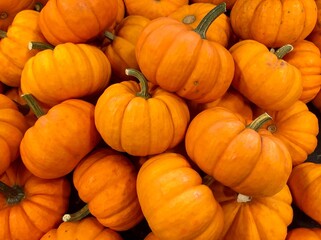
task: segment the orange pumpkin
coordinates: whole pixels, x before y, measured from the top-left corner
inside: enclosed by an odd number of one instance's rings
[[[60,223],[64,212],[68,209],[70,190],[70,186],[69,181],[65,178],[59,178],[48,180],[36,177],[27,170],[20,160],[16,160],[0,177],[0,220],[1,224],[0,233],[0,239],[5,239],[34,240],[38,240],[48,231]]]
[[[311,101],[316,95],[320,91],[321,85],[321,57],[319,48],[312,42],[307,40],[303,40],[293,44],[294,49],[283,57],[283,60],[296,67],[299,69],[302,75],[302,79],[303,91],[299,100],[300,100],[306,103]]]
[[[53,106],[65,100],[73,98],[82,98],[96,95],[101,93],[109,83],[111,74],[111,68],[109,60],[101,50],[94,46],[87,44],[80,44],[67,43],[60,44],[53,49],[47,49],[40,52],[36,55],[28,60],[22,72],[21,79],[21,88],[23,93],[30,93],[39,101],[49,106]]]
[[[321,50],[321,0],[315,0],[315,2],[317,6],[317,21],[312,32],[308,35],[307,39],[311,41]]]
[[[140,36],[136,45],[136,56],[140,69],[149,81],[170,92],[174,92],[181,97],[190,100],[203,103],[213,101],[223,96],[229,87],[232,81],[234,73],[234,64],[232,56],[225,47],[218,43],[206,39],[206,31],[213,20],[225,11],[225,3],[217,6],[206,15],[195,30],[190,26],[169,17],[158,18],[153,20],[145,27]]]
[[[3,174],[6,169],[10,166],[11,162],[15,161],[19,154],[19,146],[25,132],[28,128],[27,122],[23,115],[19,112],[17,107],[15,103],[11,99],[4,95],[0,93],[0,147],[1,151],[0,160],[0,174]]]
[[[319,91],[312,101],[313,106],[315,106],[321,113],[321,91]]]
[[[167,16],[182,22],[183,23],[188,25],[195,29],[200,22],[206,15],[210,11],[217,5],[209,3],[195,3],[193,4],[185,5],[179,8]],[[220,14],[215,20],[209,27],[206,33],[206,39],[210,41],[215,41],[226,47],[228,46],[232,33],[232,29],[230,24],[230,20],[228,16],[224,14]]]
[[[226,8],[230,10],[233,6],[236,1],[237,0],[190,0],[190,3],[211,3],[216,5],[224,2],[226,3]]]
[[[292,49],[291,46],[286,46],[278,50],[274,53],[270,51],[266,46],[259,42],[254,40],[243,40],[233,45],[230,49],[230,51],[235,63],[235,72],[232,86],[252,102],[256,105],[266,110],[281,110],[291,106],[293,104],[300,98],[303,89],[301,72],[294,66],[288,63],[282,59],[285,53]]]
[[[39,50],[28,50],[28,43],[31,41],[37,41],[44,42],[45,40],[41,33],[38,25],[39,13],[33,10],[25,10],[18,12],[13,21],[7,32],[0,32],[0,37],[2,38],[0,42],[0,60],[1,64],[0,73],[0,81],[4,83],[9,86],[15,87],[19,87],[20,85],[21,74],[27,60],[36,54]]]
[[[273,119],[264,124],[263,128],[267,129],[269,131],[276,137],[280,139],[287,147],[290,153],[292,158],[292,162],[293,166],[297,165],[307,160],[309,154],[310,154],[316,149],[318,141],[317,136],[319,132],[319,125],[317,116],[309,110],[306,104],[301,101],[298,101],[290,107],[286,109],[278,111],[267,111],[272,118]],[[256,117],[265,111],[261,109],[256,109],[255,113]]]
[[[105,53],[110,62],[112,70],[113,80],[115,82],[117,82],[130,79],[125,73],[125,68],[130,68],[139,69],[135,54],[135,47],[139,36],[143,29],[150,21],[148,18],[142,16],[136,15],[129,15],[120,22],[115,29],[115,33],[113,34],[110,32],[106,32],[106,37],[112,42],[106,46]]]
[[[209,239],[214,240],[219,239],[224,225],[223,218],[223,214],[220,206],[215,199],[209,187],[203,184],[200,175],[193,169],[182,155],[171,153],[164,153],[155,156],[146,161],[140,169],[138,173],[137,182],[137,194],[145,217],[152,231],[157,238],[162,239],[181,239],[192,240]]]
[[[121,231],[127,230],[133,227],[143,219],[143,216],[140,205],[138,201],[136,190],[136,183],[137,173],[136,169],[129,159],[120,153],[108,148],[99,148],[87,155],[76,167],[73,174],[73,183],[78,192],[80,198],[88,204],[88,208],[91,214],[96,217],[101,224],[114,230]]]
[[[234,32],[240,39],[253,39],[263,44],[268,47],[280,47],[286,44],[290,44],[304,39],[312,32],[317,20],[317,7],[314,0],[301,0],[285,1],[263,0],[252,1],[246,0],[238,0],[234,4],[230,14],[231,24]]]
[[[115,150],[128,153],[135,156],[146,156],[161,153],[176,146],[183,140],[190,117],[187,105],[181,98],[158,87],[153,87],[147,83],[147,81],[139,71],[131,69],[127,69],[128,75],[136,77],[140,81],[140,85],[134,81],[124,81],[110,85],[98,99],[95,108],[95,122],[97,129],[105,142]]]
[[[292,221],[293,215],[293,211],[291,206],[292,200],[291,194],[287,185],[284,186],[281,191],[274,195],[269,197],[250,197],[237,193],[217,182],[216,182],[210,186],[215,197],[223,209],[224,217],[224,229],[220,240],[243,239],[260,240],[265,239],[284,240],[287,234],[287,228]]]
[[[95,127],[94,120],[94,105],[79,99],[69,99],[53,107],[45,114],[40,116],[33,126],[27,130],[20,144],[20,152],[22,160],[30,172],[39,177],[49,179],[65,176],[72,171],[82,158],[86,155],[97,145],[101,138]]]
[[[263,114],[249,124],[242,116],[225,108],[219,107],[214,107],[205,110],[192,119],[186,132],[185,141],[186,151],[189,156],[204,172],[223,184],[231,188],[235,191],[250,196],[272,196],[281,190],[287,182],[292,169],[292,160],[289,151],[284,143],[279,139],[275,137],[267,130],[259,128],[270,118],[267,114]]]
[[[189,0],[174,0],[176,1],[168,0],[157,1],[151,0],[124,0],[126,11],[128,15],[139,15],[147,18],[151,20],[159,17],[163,17],[167,16],[174,11],[180,7],[188,4]]]
[[[99,36],[105,30],[113,28],[117,18],[118,6],[118,2],[114,0],[54,0],[52,1],[48,1],[47,3],[40,12],[39,25],[42,32],[45,37],[51,45],[56,45],[69,42],[74,43],[84,43]]]
[[[28,9],[32,9],[34,5],[35,1],[36,0],[2,0],[0,3],[0,30],[7,31],[8,28],[11,24],[13,20],[17,13],[23,10]]]
[[[98,222],[96,218],[92,217],[87,217],[82,220],[74,222],[64,222],[59,225],[58,228],[52,229],[42,236],[40,240],[76,240],[74,239],[81,240],[96,240],[100,239],[109,240],[121,240],[123,239],[120,234],[110,229],[106,228]]]
[[[287,235],[286,238],[286,240],[320,240],[321,238],[321,229],[319,228],[307,228],[301,227],[299,228],[295,228],[290,230]]]
[[[293,197],[293,201],[296,206],[300,209],[307,215],[316,221],[321,225],[321,207],[320,205],[321,197],[320,193],[321,189],[321,165],[315,163],[309,162],[304,162],[294,167],[289,179],[288,183]]]

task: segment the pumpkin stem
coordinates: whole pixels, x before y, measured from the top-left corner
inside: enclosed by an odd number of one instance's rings
[[[237,202],[240,203],[246,203],[251,201],[252,199],[252,197],[246,195],[240,194],[238,194],[237,198]]]
[[[105,31],[104,34],[105,37],[111,41],[113,41],[115,39],[115,35],[112,33],[108,31]]]
[[[0,37],[1,39],[7,37],[7,32],[2,30],[0,30]]]
[[[206,175],[202,178],[202,182],[204,185],[211,186],[215,181],[213,177],[209,175]]]
[[[1,193],[5,196],[7,204],[12,205],[17,204],[23,200],[25,196],[25,195],[21,187],[16,185],[15,185],[12,187],[11,187],[6,184],[2,182],[0,182],[0,193]]]
[[[268,113],[264,113],[262,114],[252,121],[247,127],[248,128],[252,129],[256,131],[258,131],[266,122],[271,120],[272,118]]]
[[[286,54],[290,52],[294,49],[292,45],[291,44],[287,44],[283,46],[276,50],[272,48],[270,51],[270,52],[274,53],[277,57],[278,59],[282,59]]]
[[[136,93],[136,96],[140,97],[144,97],[142,98],[147,99],[151,97],[151,96],[148,92],[148,82],[147,80],[141,72],[135,69],[130,68],[126,68],[128,69],[125,69],[125,74],[128,76],[132,76],[138,79],[140,84],[141,90],[140,92]]]
[[[76,212],[71,214],[65,214],[62,218],[63,221],[66,222],[71,222],[78,221],[82,219],[88,215],[90,214],[90,212],[88,208],[88,204],[86,204],[86,205]]]
[[[8,13],[6,12],[0,12],[0,19],[3,19],[1,20],[8,18]]]
[[[36,2],[34,8],[35,11],[40,12],[44,6],[41,2]]]
[[[26,94],[22,94],[21,97],[25,100],[27,104],[31,109],[38,119],[39,118],[44,115],[45,115],[44,111],[42,109],[39,105],[36,100],[32,95],[33,94],[28,93]]]
[[[28,47],[29,50],[35,49],[40,50],[45,50],[49,49],[53,50],[54,48],[54,46],[47,43],[39,42],[29,42]]]
[[[206,38],[206,33],[209,27],[214,20],[223,13],[226,12],[226,3],[224,2],[219,4],[209,12],[206,15],[201,21],[198,25],[194,30],[197,33],[204,39]]]
[[[30,108],[28,104],[21,104],[18,102],[14,100],[12,100],[16,105],[18,108],[19,112],[21,112],[24,116],[28,114],[30,110]]]

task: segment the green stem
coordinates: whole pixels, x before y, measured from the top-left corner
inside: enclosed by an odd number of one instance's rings
[[[40,12],[44,6],[43,5],[42,3],[38,2],[36,2],[34,8],[35,11]]]
[[[111,41],[113,41],[115,39],[115,35],[112,33],[108,31],[105,31],[104,34],[105,37]]]
[[[1,39],[7,37],[7,32],[2,30],[0,30],[0,37]]]
[[[210,26],[213,21],[219,16],[223,13],[226,12],[226,3],[224,2],[218,5],[209,12],[206,15],[201,21],[198,25],[194,30],[197,33],[204,39],[206,38],[206,32]]]
[[[34,49],[41,50],[45,50],[49,49],[53,50],[54,48],[54,46],[47,43],[39,42],[29,42],[28,49],[30,50]]]
[[[276,55],[278,59],[282,59],[283,57],[294,49],[292,45],[291,44],[287,44],[281,47],[277,50],[275,51],[274,49],[270,49],[272,50],[270,51]]]
[[[128,76],[132,76],[138,79],[140,84],[141,90],[140,92],[136,93],[136,96],[145,98],[146,99],[150,98],[151,96],[148,92],[148,82],[147,80],[141,72],[135,69],[129,68],[125,70],[125,74]]]
[[[11,187],[6,184],[2,182],[0,182],[0,193],[1,193],[5,196],[6,200],[6,201],[9,205],[13,205],[18,203],[22,201],[24,199],[25,195],[21,187],[17,186]]]
[[[21,97],[25,100],[27,104],[31,109],[36,116],[38,118],[39,118],[44,115],[45,115],[44,111],[42,109],[39,105],[36,100],[32,95],[33,94],[26,93],[28,94],[22,94]]]
[[[262,114],[252,121],[247,127],[248,128],[252,129],[256,131],[258,131],[266,122],[271,120],[272,118],[268,113],[264,113]]]
[[[66,222],[71,222],[78,221],[82,219],[90,214],[90,212],[88,208],[88,205],[87,204],[78,211],[74,213],[70,214],[65,214],[62,218],[63,221]]]
[[[211,186],[215,181],[213,177],[209,175],[206,175],[202,178],[202,182],[204,185]]]

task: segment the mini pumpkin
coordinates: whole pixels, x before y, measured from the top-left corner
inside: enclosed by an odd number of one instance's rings
[[[321,229],[319,228],[309,228],[299,227],[297,228],[291,229],[288,233],[286,237],[286,240],[303,240],[301,239],[308,240],[320,240],[321,238]]]
[[[237,0],[192,0],[189,2],[194,3],[211,3],[216,5],[221,3],[224,2],[226,3],[226,8],[230,10],[233,6],[236,1]]]
[[[39,240],[45,233],[59,224],[64,213],[68,208],[70,192],[70,185],[67,178],[59,178],[47,180],[35,176],[28,171],[18,158],[0,177],[0,219],[1,223],[0,234],[0,239],[4,239],[35,240]]]
[[[321,50],[321,0],[315,0],[315,1],[317,8],[317,21],[312,32],[308,35],[307,39],[311,41]]]
[[[215,199],[209,187],[203,184],[200,175],[193,169],[182,155],[173,153],[163,153],[155,156],[146,161],[140,169],[138,173],[137,182],[137,192],[140,204],[145,217],[154,235],[160,239],[179,239],[194,240],[209,239],[214,240],[219,239],[224,225],[222,209]]]

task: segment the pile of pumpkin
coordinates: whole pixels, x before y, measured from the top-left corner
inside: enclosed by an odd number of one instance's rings
[[[228,1],[202,0],[153,1],[143,0],[2,0],[0,4],[0,176],[0,239],[11,240],[68,239],[123,239],[123,233],[146,221],[150,232],[144,239],[183,240],[248,240],[321,239],[321,229],[288,228],[293,219],[293,204],[321,225],[321,165],[306,161],[317,147],[318,119],[308,106],[321,110],[321,1],[307,0],[281,1],[245,0]],[[71,213],[71,189],[75,189],[84,206],[78,211]]]

